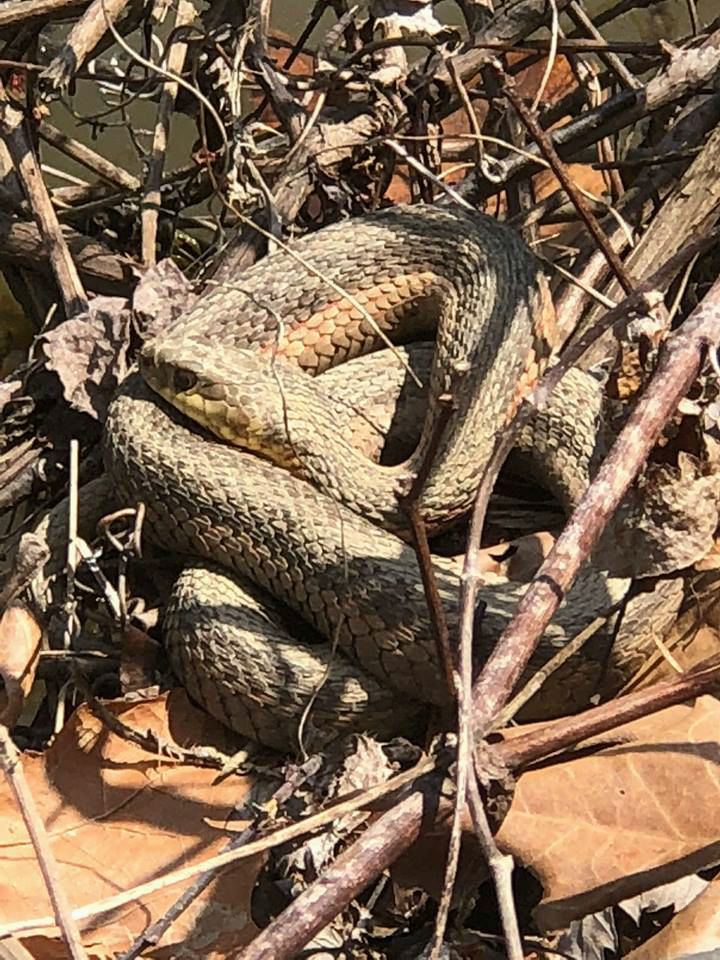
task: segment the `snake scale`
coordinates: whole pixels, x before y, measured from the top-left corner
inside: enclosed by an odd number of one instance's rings
[[[442,708],[449,700],[437,657],[415,553],[405,542],[407,522],[401,499],[432,444],[437,416],[450,395],[454,404],[423,488],[419,506],[430,530],[440,529],[468,510],[493,444],[548,358],[550,346],[538,264],[518,236],[505,226],[479,213],[419,206],[394,208],[321,229],[248,269],[233,288],[216,288],[142,351],[141,374],[130,375],[111,406],[105,429],[105,464],[124,503],[146,503],[145,536],[158,546],[191,559],[168,602],[164,627],[171,664],[193,697],[224,723],[273,747],[292,747],[303,711],[312,699],[306,733],[321,742],[346,731],[368,729],[382,736],[411,731],[432,703]],[[435,337],[425,416],[417,448],[399,463],[381,466],[368,457],[357,436],[385,431],[368,425],[376,411],[413,383],[403,364],[413,363],[411,351],[372,353],[382,347]],[[529,670],[537,669],[572,635],[623,597],[629,582],[589,569],[571,591],[541,642]],[[561,710],[593,690],[609,645],[606,631],[573,659],[554,688],[553,711]],[[523,587],[498,581],[480,590],[484,608],[475,639],[480,664],[513,612]],[[458,621],[458,565],[437,557],[433,567],[452,633]],[[211,439],[209,429],[244,450]]]

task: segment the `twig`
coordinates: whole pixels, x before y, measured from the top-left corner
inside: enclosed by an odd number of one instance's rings
[[[420,160],[408,153],[403,146],[391,138],[386,138],[385,143],[410,166],[419,172],[451,199],[464,208],[469,210],[473,209],[472,205],[466,200],[452,187],[447,184],[426,167]]]
[[[276,830],[271,835],[259,839],[238,849],[223,852],[191,866],[182,868],[113,896],[75,909],[72,914],[74,920],[83,920],[100,915],[172,885],[191,879],[209,870],[217,870],[234,862],[252,857],[320,830],[340,817],[369,807],[417,780],[421,795],[428,779],[427,775],[436,768],[436,760],[428,759],[419,763],[413,768],[359,794],[344,798],[327,809],[301,821]],[[52,927],[56,921],[51,915],[0,924],[0,937]],[[418,817],[418,830],[422,812],[422,799],[419,808],[411,804]],[[428,802],[435,802],[428,786],[427,790]],[[373,847],[382,854],[384,848],[382,844]],[[394,814],[401,808],[398,804],[389,813]],[[368,884],[361,882],[358,891]],[[391,841],[390,850],[395,845]]]
[[[141,218],[142,228],[142,257],[146,267],[154,266],[156,260],[156,243],[158,216],[161,203],[161,185],[165,162],[170,124],[178,91],[178,81],[167,80],[163,85],[159,103],[151,154],[148,161],[144,189]],[[166,62],[168,71],[172,74],[179,74],[183,67],[187,49],[187,44],[184,40],[176,39],[170,48]],[[191,24],[195,17],[195,8],[189,0],[180,0],[176,13],[175,30]]]
[[[491,169],[484,148],[485,139],[491,140],[494,138],[484,138],[477,117],[469,96],[451,58],[448,62],[448,67],[463,105],[473,135],[474,147],[476,154],[476,165],[478,169],[485,178],[491,181],[495,179],[495,174]]]
[[[604,616],[595,618],[592,622],[568,642],[540,669],[533,676],[517,694],[504,707],[495,717],[493,728],[499,730],[506,726],[526,703],[538,692],[549,677],[581,649],[584,644],[606,623],[608,618]]]
[[[550,44],[548,52],[547,60],[541,81],[530,108],[531,113],[534,113],[538,108],[555,65],[559,35],[560,31],[557,5],[555,0],[549,0],[552,13],[551,31]]]
[[[124,191],[137,192],[142,184],[138,178],[122,169],[94,150],[62,132],[44,119],[38,126],[38,133],[40,138],[67,156],[91,170],[108,183],[120,188]]]
[[[530,733],[503,742],[492,748],[509,770],[518,771],[540,760],[633,721],[715,690],[720,684],[720,661],[716,658],[697,667],[677,679],[658,683],[644,690],[629,694],[575,716],[550,724]]]
[[[14,163],[46,248],[57,284],[62,296],[66,314],[72,316],[87,309],[87,298],[54,210],[34,152],[23,131],[24,115],[13,106],[0,81],[0,132]]]
[[[251,25],[251,41],[248,47],[249,59],[283,129],[292,141],[297,141],[307,123],[307,115],[305,109],[296,102],[280,79],[279,71],[269,57],[267,50],[267,36],[269,28],[270,8],[269,0],[250,0],[248,12],[248,21]]]
[[[446,687],[452,699],[456,694],[456,687],[452,652],[450,648],[447,621],[435,578],[428,540],[426,527],[421,514],[420,501],[422,491],[453,409],[453,395],[443,395],[438,398],[438,413],[432,436],[425,452],[424,458],[414,478],[408,494],[401,499],[401,504],[408,512],[415,548],[431,621],[435,635],[439,662],[442,666]]]
[[[609,53],[633,54],[656,57],[662,54],[662,45],[656,42],[626,41],[608,41],[602,38],[575,38],[571,39],[558,37],[555,43],[555,47],[558,53],[595,53],[599,55]],[[432,50],[446,42],[448,38],[441,33],[434,37],[424,34],[410,34],[395,38],[375,39],[357,50],[339,65],[338,74],[359,63],[372,53],[398,45],[405,47],[418,47]],[[536,39],[517,41],[508,41],[474,38],[472,44],[474,50],[485,50],[493,52],[522,52],[547,54],[554,48],[552,39]],[[449,57],[445,64],[450,72]],[[456,71],[458,65],[454,61],[453,65]],[[519,65],[523,70],[526,64]],[[27,65],[19,64],[20,69]],[[463,74],[463,80],[469,79]]]
[[[55,15],[62,16],[62,11],[70,7],[77,6],[79,0],[7,0],[0,8],[0,27],[12,26],[17,28],[24,20],[33,20],[37,18],[51,18]]]
[[[586,30],[594,40],[597,45],[594,51],[598,56],[615,74],[621,82],[631,89],[638,89],[643,85],[633,73],[629,71],[617,54],[609,49],[602,35],[581,5],[577,0],[571,0],[567,8],[567,13],[578,28]]]
[[[595,546],[604,528],[656,441],[665,424],[697,374],[706,348],[715,348],[720,341],[720,280],[717,280],[700,305],[675,335],[666,342],[657,370],[597,474],[529,588],[487,662],[473,692],[475,721],[480,735],[489,729],[496,713],[504,704],[523,671],[539,639],[574,579],[580,566]]]
[[[459,666],[460,676],[456,676],[449,641],[447,622],[435,578],[425,525],[422,519],[419,502],[422,490],[453,409],[453,397],[459,384],[455,383],[450,394],[438,397],[438,413],[433,434],[426,450],[424,459],[415,477],[411,488],[403,505],[408,509],[418,561],[431,620],[435,633],[439,659],[444,671],[445,681],[450,694],[458,699],[458,711],[462,715],[462,660]],[[468,765],[471,761],[470,750],[461,751],[459,742],[456,769],[456,813],[447,854],[443,893],[437,915],[430,956],[431,960],[438,960],[444,937],[459,859],[461,811],[464,807]]]
[[[320,20],[326,9],[326,5],[324,0],[316,0],[307,23],[297,40],[294,44],[291,51],[282,67],[283,70],[289,71],[296,59],[304,52],[305,45],[310,36]],[[255,111],[253,115],[257,118],[261,117],[269,103],[269,98],[266,93]],[[275,42],[271,36],[267,38],[269,44],[277,46],[277,42]]]
[[[70,448],[67,547],[65,574],[65,584],[63,646],[65,653],[71,649],[79,631],[75,593],[75,581],[78,562],[77,537],[78,533],[78,495],[79,473],[79,443],[75,437],[70,442]],[[69,685],[63,685],[57,697],[54,731],[59,732],[64,725],[65,711],[65,700]]]
[[[82,944],[80,934],[73,916],[69,901],[60,881],[56,862],[48,841],[44,825],[38,813],[31,793],[26,782],[20,758],[5,726],[0,724],[0,761],[11,787],[32,842],[37,859],[54,912],[54,921],[60,929],[73,960],[88,960]]]
[[[470,778],[468,790],[468,804],[475,835],[479,841],[490,870],[497,896],[507,953],[508,960],[523,960],[524,956],[512,888],[512,875],[514,864],[512,856],[501,853],[494,840],[478,785],[478,780],[481,774],[481,770],[473,770],[474,775]]]
[[[84,677],[76,670],[74,678],[75,685],[84,696],[87,707],[106,728],[126,742],[133,744],[154,757],[162,759],[166,763],[170,762],[186,764],[214,770],[222,770],[227,761],[227,757],[214,749],[206,747],[182,748],[165,741],[148,731],[142,732],[126,724],[95,697]]]
[[[186,889],[165,914],[142,932],[127,951],[116,960],[134,960],[151,947],[155,947],[174,922],[207,888],[218,876],[217,870],[208,870],[197,877],[193,884]],[[306,780],[317,772],[319,764],[317,756],[306,762],[274,792],[264,809],[271,805],[275,811],[279,811]],[[255,839],[259,832],[259,824],[253,824],[234,836],[226,846],[226,850],[238,849]]]
[[[75,70],[82,65],[87,57],[106,33],[107,24],[119,18],[130,0],[93,0],[81,19],[74,25],[66,41],[40,77],[58,90],[66,90]]]
[[[615,252],[582,195],[575,185],[566,168],[557,153],[550,137],[541,127],[533,113],[525,107],[521,97],[517,94],[514,80],[508,76],[499,64],[493,63],[491,67],[497,76],[504,93],[512,104],[524,125],[539,147],[543,155],[563,187],[608,263],[627,296],[633,292],[633,285],[620,259]]]

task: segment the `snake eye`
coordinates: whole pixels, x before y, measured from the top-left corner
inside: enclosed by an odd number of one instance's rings
[[[179,369],[175,371],[173,379],[175,388],[178,393],[186,393],[193,389],[196,385],[198,381],[198,377],[193,373],[186,369]]]

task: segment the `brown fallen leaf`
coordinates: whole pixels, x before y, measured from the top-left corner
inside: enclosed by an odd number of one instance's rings
[[[720,821],[717,816],[717,772],[720,759],[720,701],[707,695],[691,705],[676,706],[618,728],[611,736],[627,740],[597,752],[526,772],[520,777],[511,808],[496,837],[499,847],[532,870],[543,886],[545,897],[535,913],[538,924],[545,930],[564,928],[572,920],[695,871],[720,859]]]
[[[222,850],[228,836],[208,825],[207,818],[223,823],[236,804],[242,803],[250,785],[246,778],[231,777],[214,784],[218,772],[157,757],[109,732],[86,708],[79,708],[44,755],[23,754],[24,771],[58,863],[60,880],[74,909],[108,898],[178,867],[198,862]],[[181,943],[183,957],[221,958],[249,941],[256,931],[249,917],[250,896],[259,864],[256,858],[224,871],[174,923],[156,950],[148,950],[143,956],[176,956]],[[32,846],[6,783],[0,784],[0,849],[4,868],[0,880],[0,935],[19,921],[53,915]],[[149,729],[171,745],[210,744],[230,754],[237,742],[224,728],[190,705],[184,693],[176,690],[171,696],[131,706],[111,703],[109,707],[124,723],[143,732]],[[85,947],[91,957],[107,957],[124,950],[143,929],[160,917],[186,887],[178,883],[79,923]],[[64,957],[67,952],[54,926],[19,936],[35,958]]]
[[[42,638],[42,630],[36,620],[23,605],[13,604],[5,609],[0,620],[0,674],[4,682],[4,703],[0,716],[0,723],[11,727],[17,720],[22,710],[25,699],[33,685]]]
[[[550,532],[541,532],[524,536],[511,541],[482,549],[479,553],[479,570],[483,573],[493,573],[515,582],[528,582],[532,579],[552,548],[555,539]]]
[[[720,878],[716,877],[688,906],[678,912],[662,930],[644,944],[626,955],[626,960],[677,960],[682,957],[709,958],[717,956],[720,949]]]

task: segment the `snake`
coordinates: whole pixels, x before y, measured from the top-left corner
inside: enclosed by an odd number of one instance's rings
[[[457,523],[470,509],[495,445],[551,356],[553,333],[542,272],[535,256],[511,228],[481,213],[460,207],[398,206],[326,226],[271,253],[230,283],[217,286],[141,348],[140,369],[128,377],[110,406],[104,430],[104,465],[122,502],[145,505],[144,539],[187,561],[166,605],[163,630],[171,666],[194,700],[230,728],[275,749],[292,750],[300,736],[319,745],[346,733],[369,731],[379,736],[410,735],[453,704],[438,654],[415,549],[410,545],[407,503],[415,483],[417,510],[431,536]],[[538,714],[574,709],[594,692],[609,659],[624,677],[640,653],[637,642],[611,646],[613,619],[550,682]],[[537,648],[526,673],[533,673],[592,619],[616,608],[630,581],[588,567],[570,591]],[[482,585],[474,654],[479,669],[506,625],[525,587],[490,578]],[[461,574],[454,560],[433,555],[432,569],[451,637],[457,635]],[[397,399],[404,393],[423,395],[424,414],[415,428],[398,427],[400,452],[379,463],[378,454],[397,420]],[[589,409],[573,391],[572,407],[564,412],[570,437]],[[570,455],[560,450],[561,486],[569,490]]]

